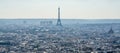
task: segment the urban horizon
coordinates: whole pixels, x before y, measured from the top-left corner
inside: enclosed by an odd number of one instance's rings
[[[120,1],[118,0],[48,0],[50,1],[44,0],[1,0],[0,3],[0,53],[120,53],[120,8]],[[61,6],[57,8],[59,9],[56,9],[56,6]]]

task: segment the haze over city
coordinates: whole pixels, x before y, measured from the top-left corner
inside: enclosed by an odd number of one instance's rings
[[[120,0],[0,0],[0,53],[120,53]]]
[[[38,18],[39,19],[57,19],[57,9],[59,5],[61,9],[61,19],[120,19],[120,0],[0,0],[0,19],[32,19],[30,18],[34,19]]]

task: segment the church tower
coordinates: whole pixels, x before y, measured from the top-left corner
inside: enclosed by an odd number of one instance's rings
[[[111,26],[111,28],[108,32],[108,34],[113,34],[114,32],[112,28]]]

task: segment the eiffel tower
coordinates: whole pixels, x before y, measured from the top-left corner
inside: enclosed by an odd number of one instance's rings
[[[57,24],[55,25],[59,26],[63,26],[62,25],[60,17],[60,7],[58,7],[58,15]]]

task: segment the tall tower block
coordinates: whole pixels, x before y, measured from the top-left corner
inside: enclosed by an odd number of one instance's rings
[[[58,7],[58,15],[57,24],[55,25],[59,26],[63,26],[62,25],[60,17],[60,7]]]

